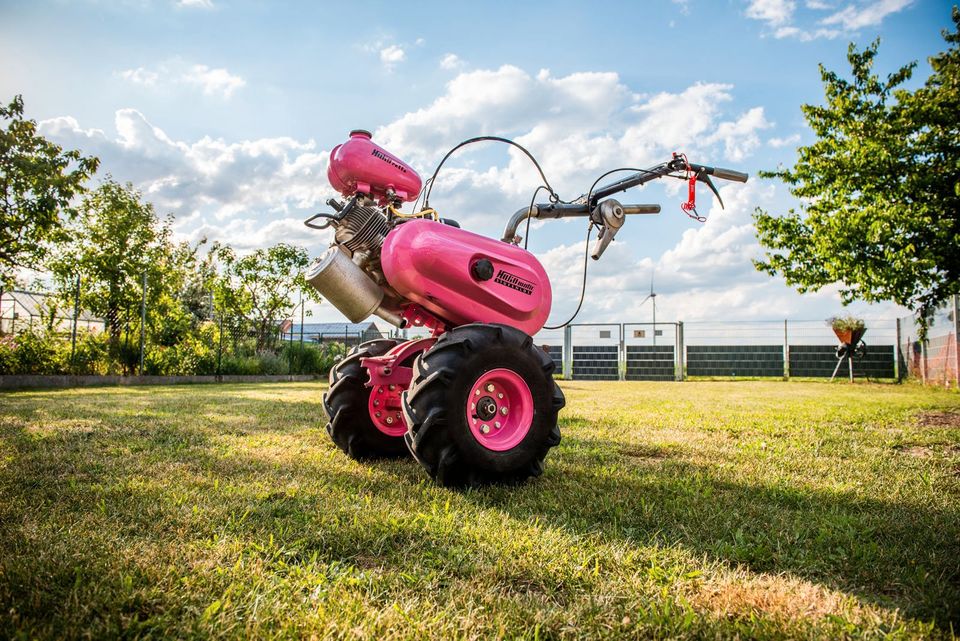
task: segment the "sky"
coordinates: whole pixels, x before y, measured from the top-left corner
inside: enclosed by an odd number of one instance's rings
[[[0,0],[0,100],[23,95],[27,116],[40,122],[41,133],[60,144],[101,158],[100,175],[134,183],[161,215],[171,213],[180,239],[228,242],[244,252],[286,241],[320,255],[331,237],[301,224],[335,194],[325,178],[329,152],[356,128],[373,131],[374,140],[428,177],[447,150],[466,138],[487,134],[512,138],[532,151],[562,199],[584,193],[599,174],[618,167],[647,167],[669,159],[673,151],[686,153],[691,162],[750,172],[748,184],[719,183],[725,210],[704,189],[697,193],[701,224],[679,210],[687,191],[682,181],[662,181],[617,196],[622,203],[660,203],[661,215],[631,217],[598,263],[591,260],[581,321],[648,321],[652,311],[645,299],[653,278],[659,320],[822,319],[842,313],[890,319],[906,312],[892,303],[843,307],[834,287],[806,296],[753,268],[752,260],[762,256],[750,215],[758,207],[776,212],[799,206],[781,183],[756,177],[757,170],[793,165],[797,146],[813,142],[800,108],[824,99],[818,65],[844,73],[848,46],[881,39],[877,70],[884,75],[913,60],[919,63],[909,87],[919,86],[930,72],[926,58],[946,48],[939,32],[951,26],[950,3],[931,0],[664,0],[609,2],[280,2],[229,0]],[[511,213],[528,204],[539,178],[527,158],[506,147],[487,143],[462,150],[443,167],[430,204],[469,230],[498,238]],[[534,223],[528,245],[545,266],[555,290],[550,324],[567,319],[579,298],[585,227],[582,220]],[[310,307],[313,322],[343,320],[328,303]]]

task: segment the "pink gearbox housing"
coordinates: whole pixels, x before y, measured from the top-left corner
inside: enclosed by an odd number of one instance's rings
[[[366,194],[376,199],[382,206],[397,199],[408,202],[416,199],[422,186],[421,178],[416,171],[404,162],[371,141],[371,133],[363,130],[353,130],[348,141],[334,147],[331,152],[327,175],[330,183],[336,190],[346,197],[350,197],[357,193]]]
[[[438,222],[424,219],[417,219],[399,225],[385,237],[381,255],[382,270],[389,284],[401,295],[456,326],[476,322],[506,324],[532,335],[542,328],[550,312],[552,293],[547,275],[533,254],[519,247]]]

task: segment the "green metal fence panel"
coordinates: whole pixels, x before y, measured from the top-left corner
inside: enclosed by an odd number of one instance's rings
[[[675,380],[675,351],[673,345],[657,346],[626,345],[626,380],[633,380],[671,381]]]
[[[686,368],[688,376],[751,377],[783,377],[784,371],[783,345],[688,345],[686,349]]]
[[[790,345],[790,377],[830,377],[837,366],[836,345]],[[873,378],[895,378],[894,345],[869,345],[863,358],[854,360],[854,376]],[[845,378],[848,374],[848,365],[843,363],[836,374]]]

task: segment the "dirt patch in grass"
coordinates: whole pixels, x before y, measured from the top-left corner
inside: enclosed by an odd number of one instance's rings
[[[751,577],[745,573],[738,573],[732,576],[724,577],[704,583],[699,591],[692,595],[692,602],[720,618],[739,618],[759,615],[792,622],[816,620],[828,615],[841,615],[855,620],[859,618],[859,609],[851,597],[808,582],[785,576],[763,575]]]
[[[933,451],[931,447],[927,446],[914,445],[912,446],[902,446],[897,448],[897,451],[901,454],[917,458],[927,458],[933,455]]]
[[[618,452],[629,460],[638,463],[650,463],[665,459],[670,456],[670,452],[665,448],[655,446],[643,445],[631,445],[627,444],[620,447]]]
[[[960,429],[960,412],[938,411],[921,412],[918,416],[917,422],[920,427],[933,428],[945,428]]]

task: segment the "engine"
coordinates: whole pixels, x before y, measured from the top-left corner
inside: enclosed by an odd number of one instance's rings
[[[350,140],[331,151],[328,179],[347,201],[327,201],[337,212],[332,215],[322,214],[328,221],[320,228],[334,228],[334,242],[306,272],[307,281],[352,322],[360,322],[373,314],[398,327],[404,327],[403,308],[414,303],[452,326],[479,321],[506,324],[532,334],[542,328],[551,307],[551,291],[548,279],[535,256],[517,246],[484,237],[444,223],[402,214],[396,209],[404,202],[416,199],[422,185],[419,175],[410,167],[372,142],[369,132],[352,131]]]

